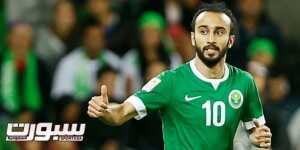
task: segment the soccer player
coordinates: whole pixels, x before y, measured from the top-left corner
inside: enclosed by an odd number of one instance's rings
[[[162,119],[163,127],[163,137],[166,150],[229,150],[233,149],[233,139],[238,125],[240,121],[244,121],[244,126],[249,130],[251,142],[258,147],[268,149],[271,147],[271,133],[269,128],[264,125],[265,123],[262,107],[255,83],[251,75],[248,73],[230,65],[225,62],[227,51],[234,43],[236,35],[236,20],[231,11],[222,3],[215,3],[211,4],[203,4],[195,14],[192,23],[191,41],[196,50],[196,56],[189,62],[180,66],[173,70],[166,71],[151,80],[138,91],[127,99],[121,104],[113,107],[109,105],[109,100],[107,96],[107,89],[104,84],[101,88],[101,96],[95,96],[90,100],[87,113],[90,117],[97,118],[111,125],[120,125],[132,118],[141,119],[146,116],[148,111],[154,111],[159,110]]]

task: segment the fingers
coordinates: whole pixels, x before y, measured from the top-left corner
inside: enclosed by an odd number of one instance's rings
[[[261,131],[257,131],[255,135],[255,139],[256,139],[258,143],[267,142],[271,142],[272,133],[269,131],[271,130],[267,131],[263,130]]]
[[[92,112],[93,113],[98,117],[101,117],[103,115],[103,111],[99,111],[94,108],[90,106],[89,105],[88,111]]]
[[[109,102],[108,101],[107,90],[107,86],[106,85],[102,85],[101,88],[101,95],[103,99],[104,103],[108,104]]]
[[[94,118],[98,118],[96,114],[88,110],[87,113],[90,117]]]
[[[89,107],[90,105],[93,106],[95,108],[97,109],[95,110],[106,109],[108,108],[107,104],[104,103],[100,101],[95,100],[97,99],[93,99],[89,101]]]
[[[269,149],[271,146],[271,139],[272,135],[270,131],[269,132],[265,130],[261,130],[261,132],[257,132],[257,134],[255,136],[255,142],[259,144],[257,145],[261,148],[264,148]]]
[[[270,130],[267,126],[263,125],[261,125],[256,121],[254,121],[254,123],[256,127],[252,134],[250,135],[250,139],[252,142],[252,143],[256,145],[262,149],[270,149],[271,145],[271,139],[272,135]]]
[[[266,126],[264,125],[256,128],[258,132],[271,132],[269,128]]]
[[[96,96],[92,97],[92,98],[89,102],[87,114],[91,117],[96,118],[103,117],[106,113],[110,111],[108,108],[109,101],[108,103],[107,89],[106,85],[102,85],[101,88],[101,96]]]
[[[259,130],[265,130],[266,132],[270,132],[270,129],[265,125],[260,125],[258,121],[256,119],[254,122],[255,127]]]
[[[258,128],[260,127],[260,125],[258,121],[256,119],[254,122],[255,127]]]
[[[264,126],[257,128],[255,135],[255,137],[258,143],[271,143],[271,140],[272,134],[269,128],[265,126]]]
[[[262,143],[271,143],[271,137],[257,137],[259,138],[256,137],[254,138],[252,138],[251,141],[253,141],[253,144],[258,145]]]
[[[261,148],[270,148],[271,146],[271,138],[261,138],[260,140],[259,138],[257,142],[260,143],[257,145]]]
[[[254,136],[257,138],[271,138],[272,136],[273,135],[269,132],[261,132],[256,135]]]
[[[271,143],[262,143],[259,145],[260,147],[261,148],[269,149],[271,147]]]
[[[94,108],[95,107],[89,106],[88,105],[88,109],[87,113],[90,117],[97,118],[102,117],[104,113],[104,111],[99,111]]]
[[[256,128],[256,132],[260,132],[259,133],[263,132],[263,133],[267,132],[271,133],[270,129],[265,125],[260,125],[258,121],[255,120],[254,123]]]
[[[253,144],[261,148],[265,148],[269,149],[271,146],[271,138],[258,138],[260,139],[256,139],[252,140],[255,142]]]
[[[259,150],[270,150],[270,148],[259,148]]]
[[[107,108],[107,105],[103,103],[97,104],[93,101],[90,101],[89,104],[88,109],[92,108],[93,109],[96,111],[103,112],[105,112]]]
[[[260,138],[256,141],[259,143],[271,143],[271,138]]]
[[[94,118],[102,117],[107,110],[108,107],[106,103],[104,103],[102,99],[103,99],[102,96],[94,97],[89,102],[87,114],[91,117]]]

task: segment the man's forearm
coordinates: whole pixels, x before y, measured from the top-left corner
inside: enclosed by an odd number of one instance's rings
[[[109,125],[113,126],[117,126],[123,124],[121,123],[122,113],[122,104],[111,105],[111,103],[108,108],[105,112],[102,112],[105,114],[101,117],[99,117],[100,120]]]
[[[109,125],[113,126],[117,126],[121,125],[132,118],[137,115],[137,113],[131,104],[127,102],[125,102],[121,104],[110,104],[107,110],[108,111],[102,112],[105,114],[101,117],[99,117],[100,120]]]

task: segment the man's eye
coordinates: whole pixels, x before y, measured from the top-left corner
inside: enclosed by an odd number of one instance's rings
[[[215,33],[218,35],[222,35],[225,34],[225,31],[221,30],[219,30]]]
[[[206,30],[201,30],[200,33],[204,35],[205,35],[209,32]]]

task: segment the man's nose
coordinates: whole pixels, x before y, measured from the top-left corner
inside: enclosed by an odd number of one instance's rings
[[[208,39],[208,43],[215,43],[215,37],[213,33],[210,33]]]

